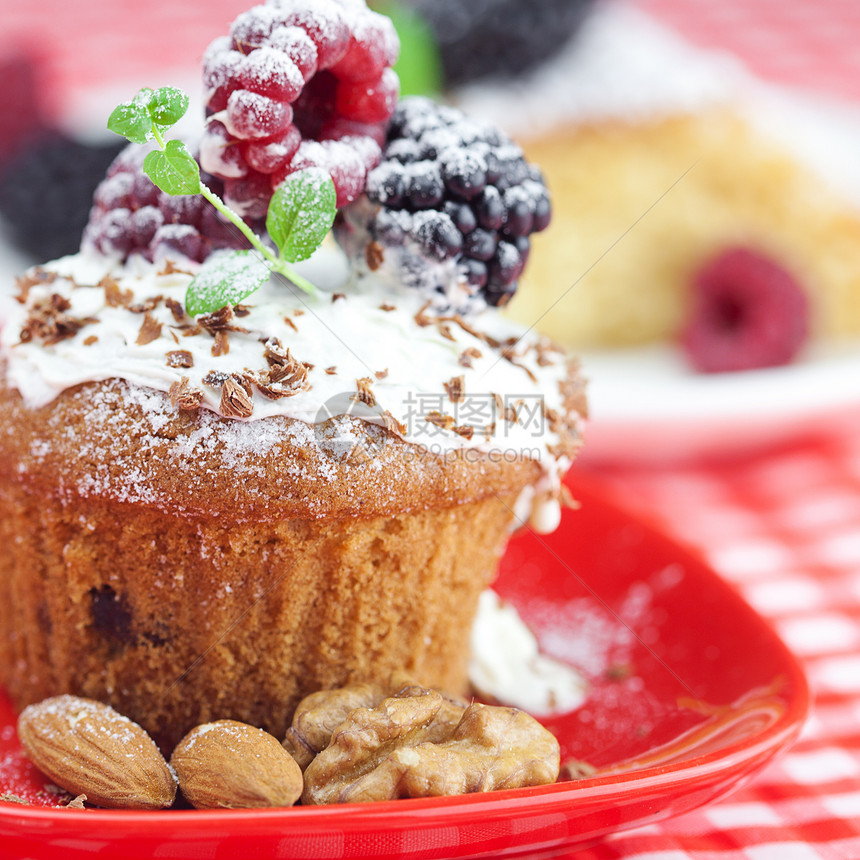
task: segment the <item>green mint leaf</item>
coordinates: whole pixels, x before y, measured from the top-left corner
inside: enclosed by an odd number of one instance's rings
[[[401,0],[381,0],[373,5],[375,9],[391,18],[400,39],[401,49],[399,59],[394,68],[400,79],[400,97],[410,95],[424,95],[433,96],[439,94],[443,88],[443,67],[440,53],[434,31],[423,17]]]
[[[148,153],[144,160],[143,169],[156,186],[169,195],[176,196],[199,194],[202,189],[199,166],[183,142],[175,139],[167,142],[164,150],[156,150]]]
[[[148,105],[148,111],[153,121],[163,130],[172,126],[184,116],[189,106],[189,97],[179,88],[167,86],[154,91]]]
[[[149,110],[149,103],[154,94],[153,90],[145,88],[138,92],[132,101],[123,103],[117,106],[110,115],[107,126],[109,130],[135,143],[142,144],[153,139],[153,120]]]
[[[188,287],[185,301],[187,313],[192,317],[202,314],[214,312],[228,305],[234,305],[239,303],[262,286],[270,276],[270,269],[252,251],[234,251],[214,254],[208,258]]]
[[[336,212],[336,191],[330,175],[320,168],[308,168],[291,174],[279,185],[270,201],[266,223],[267,230],[280,251],[282,258],[291,263],[307,260],[319,246],[332,227]]]

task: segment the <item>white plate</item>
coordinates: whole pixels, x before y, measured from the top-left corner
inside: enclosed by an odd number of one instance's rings
[[[718,374],[697,374],[689,370],[677,350],[667,346],[587,353],[581,359],[588,380],[591,418],[582,459],[595,461],[664,462],[751,454],[807,436],[829,434],[860,418],[860,340],[836,344],[819,344],[793,365],[771,369]]]

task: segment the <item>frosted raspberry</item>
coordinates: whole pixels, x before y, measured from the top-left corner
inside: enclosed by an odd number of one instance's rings
[[[209,119],[201,146],[201,164],[206,170],[225,180],[226,202],[244,212],[258,212],[266,207],[276,185],[301,165],[314,164],[329,170],[335,183],[339,207],[348,204],[362,192],[368,171],[377,165],[387,125],[398,100],[399,82],[392,68],[400,46],[391,21],[367,8],[363,0],[270,0],[239,15],[232,24],[229,36],[215,40],[204,55],[204,89]],[[326,146],[311,147],[312,142]]]
[[[368,81],[341,81],[338,86],[335,108],[338,114],[349,120],[367,123],[383,123],[389,118],[396,106],[399,94],[399,80],[393,69],[386,69],[379,78]]]
[[[254,140],[269,139],[286,131],[293,119],[293,112],[289,105],[248,90],[239,89],[232,92],[229,97],[225,114],[225,125],[229,133],[235,137],[245,140]]]
[[[304,85],[304,79],[301,71],[289,56],[273,48],[264,46],[254,51],[244,59],[240,74],[241,83],[248,90],[278,101],[290,103],[298,97]]]
[[[248,174],[249,167],[236,140],[231,137],[224,124],[214,117],[210,117],[206,124],[205,131],[200,143],[200,163],[202,168],[208,172],[225,180],[238,178]]]
[[[295,125],[290,125],[282,137],[248,144],[244,151],[246,162],[255,171],[265,174],[271,174],[285,167],[292,159],[302,141],[301,134]]]
[[[281,26],[273,32],[269,41],[271,48],[287,56],[294,64],[302,75],[305,84],[315,74],[318,68],[318,52],[315,44],[303,29],[293,26]]]

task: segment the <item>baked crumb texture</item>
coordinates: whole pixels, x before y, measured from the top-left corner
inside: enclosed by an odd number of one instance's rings
[[[538,464],[427,454],[380,428],[346,417],[317,428],[284,417],[247,422],[226,419],[206,410],[180,410],[162,393],[110,379],[69,389],[43,409],[25,409],[17,392],[0,386],[0,542],[16,551],[0,553],[0,681],[18,707],[64,692],[104,700],[142,725],[167,749],[196,724],[223,718],[246,721],[282,737],[297,702],[311,691],[364,681],[381,681],[403,669],[424,685],[464,692],[470,630],[479,595],[494,576],[520,490],[538,478]]]

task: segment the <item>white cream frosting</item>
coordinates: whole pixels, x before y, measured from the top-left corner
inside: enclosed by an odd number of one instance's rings
[[[528,517],[534,527],[550,528],[557,524],[560,481],[570,461],[558,453],[559,437],[544,411],[565,415],[561,384],[568,374],[566,355],[489,310],[461,324],[453,319],[437,323],[424,314],[421,297],[368,276],[354,281],[340,251],[328,245],[301,269],[322,288],[312,297],[273,277],[244,302],[247,312],[231,321],[245,331],[229,331],[227,354],[213,355],[214,337],[204,330],[188,337],[165,299],[183,305],[194,266],[186,261],[181,270],[167,273],[163,262],[149,263],[135,256],[124,266],[93,252],[83,252],[40,267],[54,279],[29,286],[26,303],[10,302],[0,339],[9,383],[20,391],[27,405],[36,408],[52,401],[61,391],[81,383],[116,377],[167,393],[186,378],[189,387],[202,393],[201,407],[221,412],[221,387],[202,382],[211,371],[227,375],[266,370],[265,343],[275,339],[308,369],[305,384],[289,395],[273,400],[253,388],[253,414],[236,418],[247,422],[279,414],[313,424],[344,412],[396,430],[405,440],[440,454],[461,448],[504,458],[526,456],[541,463],[543,478],[528,494]],[[68,301],[67,316],[88,321],[72,336],[47,344],[39,337],[21,340],[34,308],[58,294]],[[119,292],[133,291],[132,305],[151,302],[150,312],[109,303],[102,282],[107,277],[114,279]],[[449,417],[460,433],[425,420],[432,411]],[[168,364],[168,353],[182,352],[189,367]],[[358,401],[359,380],[366,380],[370,403]],[[460,401],[446,386],[458,380],[463,389]],[[149,319],[150,339],[139,337],[145,317]],[[504,419],[504,406],[515,408],[517,421]]]
[[[503,704],[515,706],[540,717],[569,712],[581,706],[586,699],[588,686],[584,676],[573,667],[541,653],[536,639],[513,605],[505,602],[490,588],[482,593],[471,639],[472,652],[469,665],[469,678],[476,691]]]

